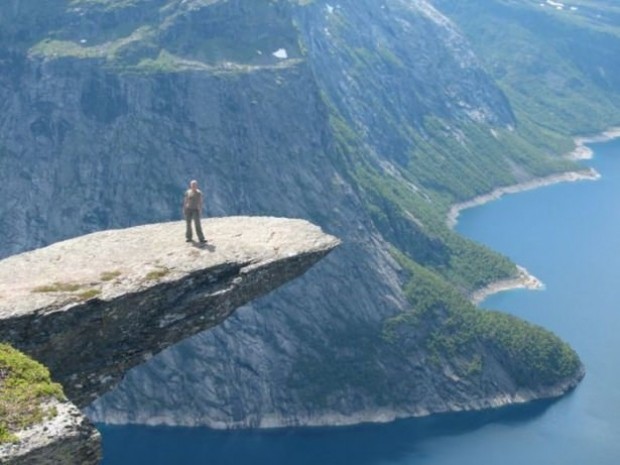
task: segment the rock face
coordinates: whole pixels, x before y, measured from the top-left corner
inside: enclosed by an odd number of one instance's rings
[[[339,240],[322,232],[319,228],[301,220],[249,217],[233,217],[202,221],[208,244],[185,243],[184,238],[184,223],[177,222],[101,232],[58,243],[42,249],[11,257],[0,262],[0,338],[46,365],[55,380],[62,384],[69,399],[81,408],[114,387],[129,369],[144,362],[168,346],[221,323],[238,307],[302,274],[339,244]],[[98,442],[91,426],[74,407],[61,404],[58,417],[45,425],[47,432],[31,431],[23,435],[23,445],[0,449],[11,457],[25,457],[31,461],[17,463],[97,463],[91,447]],[[71,449],[76,454],[72,461],[58,460]],[[47,462],[40,458],[47,455],[55,458],[56,462]],[[82,460],[85,453],[92,454],[91,461]]]
[[[53,406],[57,412],[57,416],[16,434],[19,443],[0,445],[0,464],[13,465],[96,465],[100,463],[101,457],[101,439],[99,433],[75,405],[70,402],[54,402]]]
[[[206,220],[204,228],[208,241],[206,245],[183,242],[184,224],[177,222],[95,233],[3,260],[0,264],[0,339],[28,354],[48,367],[54,380],[62,384],[67,396],[81,408],[115,386],[130,368],[145,361],[168,346],[221,323],[238,307],[300,275],[335,247],[339,241],[306,222],[286,219],[235,217]]]

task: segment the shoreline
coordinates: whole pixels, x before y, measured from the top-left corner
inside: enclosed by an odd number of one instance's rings
[[[620,137],[620,126],[618,127],[613,127],[601,133],[589,136],[581,136],[574,139],[576,146],[574,150],[566,154],[566,158],[574,160],[588,160],[593,158],[594,152],[587,144],[605,142],[613,140]]]
[[[570,171],[562,173],[558,173],[543,177],[535,178],[524,182],[497,188],[489,193],[481,195],[467,201],[453,204],[450,209],[447,216],[446,223],[451,230],[458,224],[458,219],[461,211],[471,208],[483,205],[492,201],[498,200],[505,195],[514,194],[536,189],[564,182],[574,182],[588,180],[592,181],[597,180],[601,177],[599,173],[592,168],[586,168],[579,171]]]
[[[543,177],[535,178],[524,182],[497,188],[489,193],[475,197],[467,201],[454,204],[451,206],[446,218],[446,224],[450,229],[454,229],[458,223],[458,219],[461,211],[482,205],[501,198],[505,195],[514,194],[552,185],[563,182],[594,181],[599,180],[601,176],[594,168],[584,168],[583,170],[558,173]],[[473,304],[478,305],[488,297],[497,293],[517,289],[544,290],[544,283],[530,273],[523,267],[517,265],[518,272],[516,277],[497,281],[472,292],[469,297]],[[606,142],[620,138],[620,125],[608,129],[598,134],[587,136],[579,136],[574,138],[575,148],[562,157],[572,160],[589,160],[593,158],[594,152],[587,144]]]
[[[123,417],[109,419],[105,422],[96,422],[94,424],[117,427],[139,426],[146,427],[165,427],[206,428],[212,431],[270,431],[294,428],[299,429],[328,428],[390,423],[400,420],[427,418],[440,415],[484,412],[521,405],[535,401],[553,401],[574,390],[585,375],[585,370],[582,365],[576,373],[550,386],[535,388],[517,388],[509,392],[492,394],[488,396],[467,401],[415,407],[366,409],[355,414],[344,414],[340,412],[327,411],[317,415],[309,415],[287,416],[275,414],[267,415],[261,418],[248,418],[238,421],[181,421],[166,416],[130,419]]]
[[[518,273],[516,277],[494,282],[486,286],[476,290],[469,295],[469,299],[474,305],[478,305],[488,297],[495,294],[506,291],[521,289],[540,291],[545,289],[544,283],[539,279],[528,272],[528,270],[521,266],[517,265]]]

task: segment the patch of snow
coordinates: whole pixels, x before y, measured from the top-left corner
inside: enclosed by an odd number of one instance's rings
[[[334,7],[332,5],[328,4],[326,4],[326,7],[328,14],[332,14],[334,11]]]
[[[546,3],[551,6],[556,8],[558,10],[563,10],[565,6],[565,4],[551,0],[546,0]]]
[[[261,50],[257,50],[257,54],[260,55],[264,54],[263,53]]]
[[[87,40],[86,39],[82,39],[81,38],[80,43],[83,44],[87,43]]]
[[[281,48],[271,54],[278,59],[286,59],[288,58],[288,54],[286,50],[287,49]]]

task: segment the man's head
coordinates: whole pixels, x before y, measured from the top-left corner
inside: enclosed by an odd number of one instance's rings
[[[193,190],[197,190],[198,186],[198,182],[196,180],[192,180],[190,183],[190,188]]]

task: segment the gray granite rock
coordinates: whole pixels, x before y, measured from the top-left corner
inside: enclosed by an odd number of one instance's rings
[[[101,442],[99,433],[75,405],[67,401],[61,402],[55,401],[49,406],[56,409],[57,415],[43,422],[16,434],[18,442],[7,444],[0,446],[0,464],[13,465],[85,465],[98,464],[101,459]]]
[[[183,222],[175,222],[100,232],[55,244],[48,247],[8,258],[0,262],[0,339],[47,365],[54,379],[62,384],[68,397],[81,408],[116,385],[128,369],[143,362],[170,345],[221,323],[238,307],[300,275],[335,247],[340,242],[306,221],[251,216],[203,220],[208,243],[185,243]]]
[[[185,243],[183,222],[175,222],[100,232],[62,242],[0,261],[0,339],[48,366],[54,379],[62,384],[69,399],[81,408],[115,386],[129,369],[144,362],[168,346],[221,323],[240,306],[302,274],[339,244],[339,240],[306,221],[263,217],[230,217],[202,221],[207,244]],[[57,417],[20,435],[21,443],[0,449],[0,462],[37,464],[56,463],[98,463],[98,433],[71,403],[60,403]],[[58,462],[63,454],[75,455],[72,460]],[[55,463],[41,457],[55,457]]]

